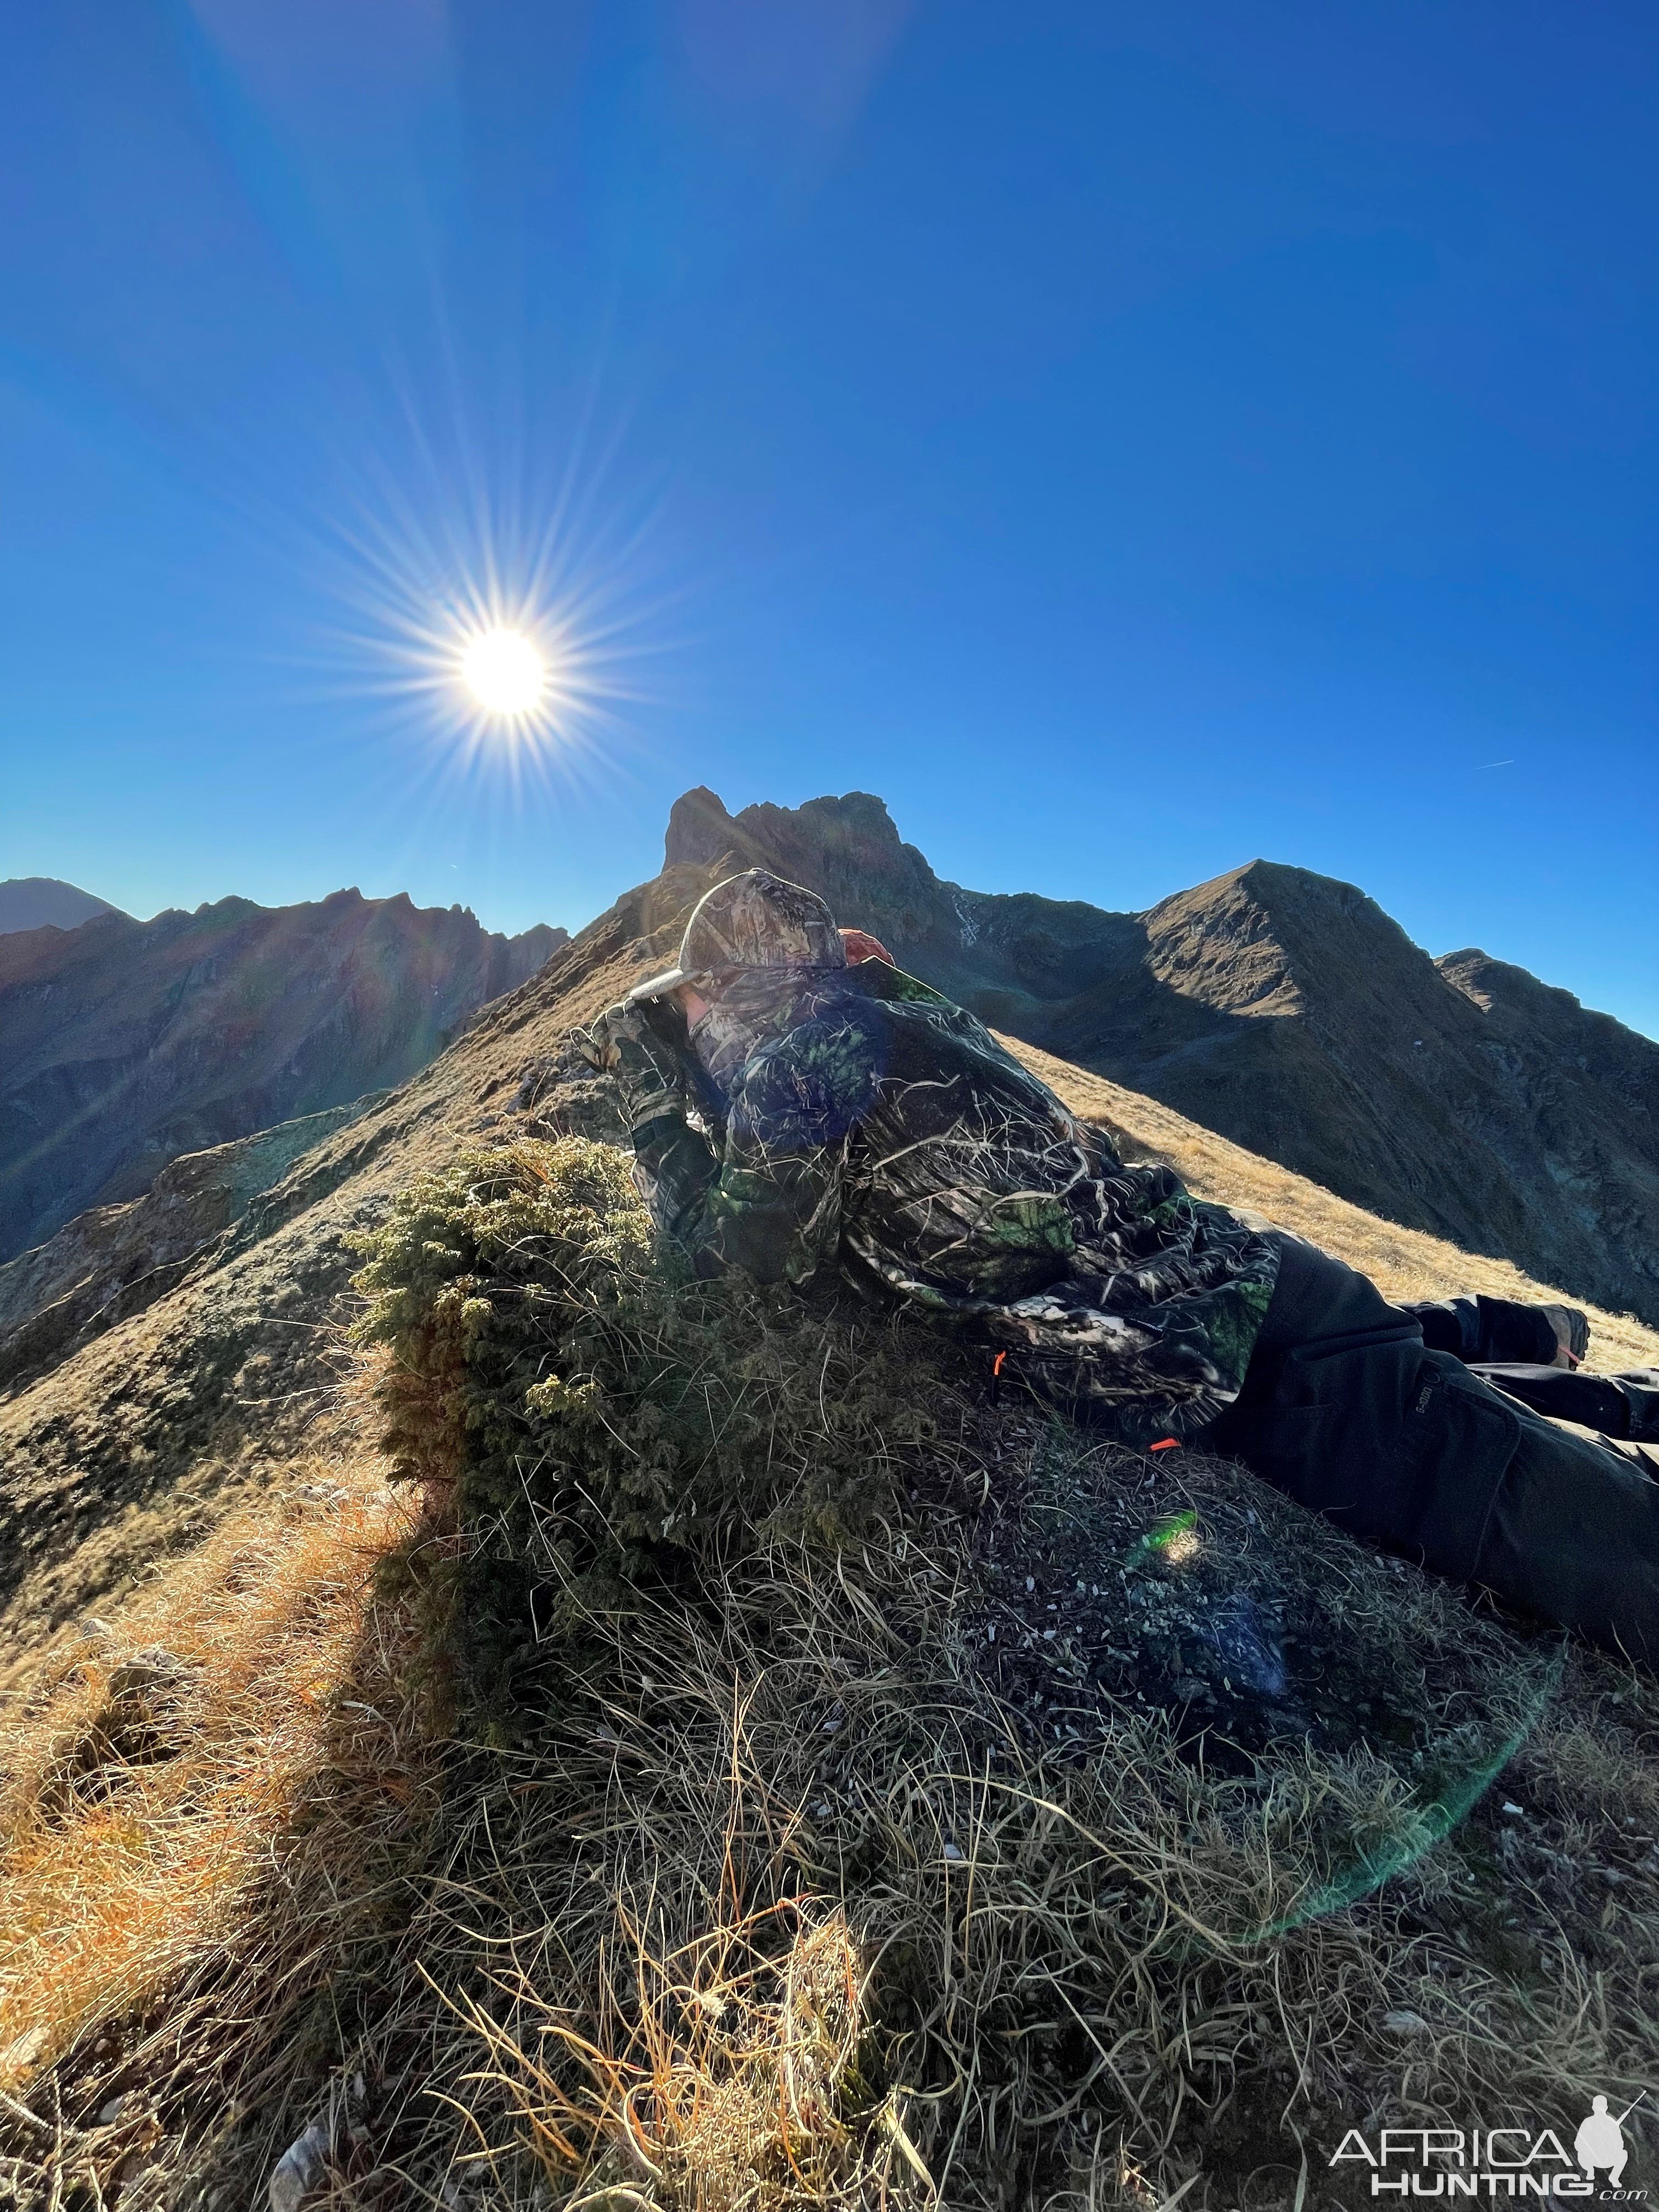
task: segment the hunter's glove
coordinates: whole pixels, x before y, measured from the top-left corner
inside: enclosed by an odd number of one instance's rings
[[[624,1115],[631,1130],[667,1113],[684,1113],[687,1097],[684,1067],[670,1045],[650,1027],[644,1006],[623,1001],[611,1007],[586,1032],[578,1030],[573,1038],[577,1049],[591,1066],[612,1076],[621,1094]]]

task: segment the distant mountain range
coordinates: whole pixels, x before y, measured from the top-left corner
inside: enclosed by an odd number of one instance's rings
[[[0,880],[0,935],[50,927],[69,931],[99,915],[120,912],[109,903],[64,881],[44,877]]]
[[[320,902],[268,909],[237,897],[139,922],[115,911],[0,934],[0,1261],[37,1244],[86,1207],[117,1203],[143,1193],[167,1161],[398,1085],[428,1064],[485,1003],[517,986],[568,940],[567,931],[540,926],[511,939],[485,930],[467,909],[416,909],[406,896],[372,901],[349,889]]]
[[[714,793],[699,788],[676,802],[667,832],[665,865],[765,865],[823,891],[842,921],[872,929],[901,962],[1000,1029],[1142,1093],[1386,1218],[1515,1262],[1601,1304],[1659,1322],[1659,1044],[1475,949],[1431,958],[1362,890],[1307,871],[1258,860],[1134,915],[1034,896],[978,894],[938,878],[916,847],[902,842],[881,799],[858,793],[788,810],[762,804],[732,817]]]

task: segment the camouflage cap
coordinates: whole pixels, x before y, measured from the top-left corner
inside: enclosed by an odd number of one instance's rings
[[[734,969],[842,968],[847,964],[846,949],[828,904],[817,894],[757,867],[724,881],[707,892],[689,917],[676,967],[635,987],[629,994],[631,1000],[661,996],[684,981]]]

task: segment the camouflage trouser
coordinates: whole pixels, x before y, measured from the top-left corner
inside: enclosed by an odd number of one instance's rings
[[[1651,1418],[1650,1376],[1618,1378],[1619,1389],[1596,1391],[1598,1379],[1529,1366],[1483,1377],[1449,1352],[1426,1346],[1419,1314],[1390,1306],[1368,1279],[1303,1241],[1285,1235],[1279,1285],[1238,1401],[1209,1431],[1206,1442],[1244,1460],[1258,1474],[1356,1534],[1444,1575],[1487,1586],[1505,1602],[1659,1665],[1659,1449],[1564,1425],[1531,1408],[1546,1399],[1580,1424],[1602,1412],[1614,1426]]]

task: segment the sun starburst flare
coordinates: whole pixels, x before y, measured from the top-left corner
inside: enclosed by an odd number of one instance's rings
[[[549,689],[550,671],[546,661],[533,642],[519,631],[497,626],[476,635],[466,643],[461,657],[460,675],[476,701],[487,714],[503,717],[520,717],[534,713]]]
[[[484,466],[468,436],[419,431],[404,453],[344,471],[334,510],[311,551],[312,571],[338,612],[318,636],[319,698],[363,702],[362,727],[383,739],[388,790],[420,791],[434,816],[459,805],[498,807],[504,825],[533,798],[612,779],[638,740],[634,720],[639,707],[659,699],[643,673],[678,643],[663,628],[676,599],[647,551],[656,504],[635,487],[606,483],[574,453],[561,476],[507,452]]]

